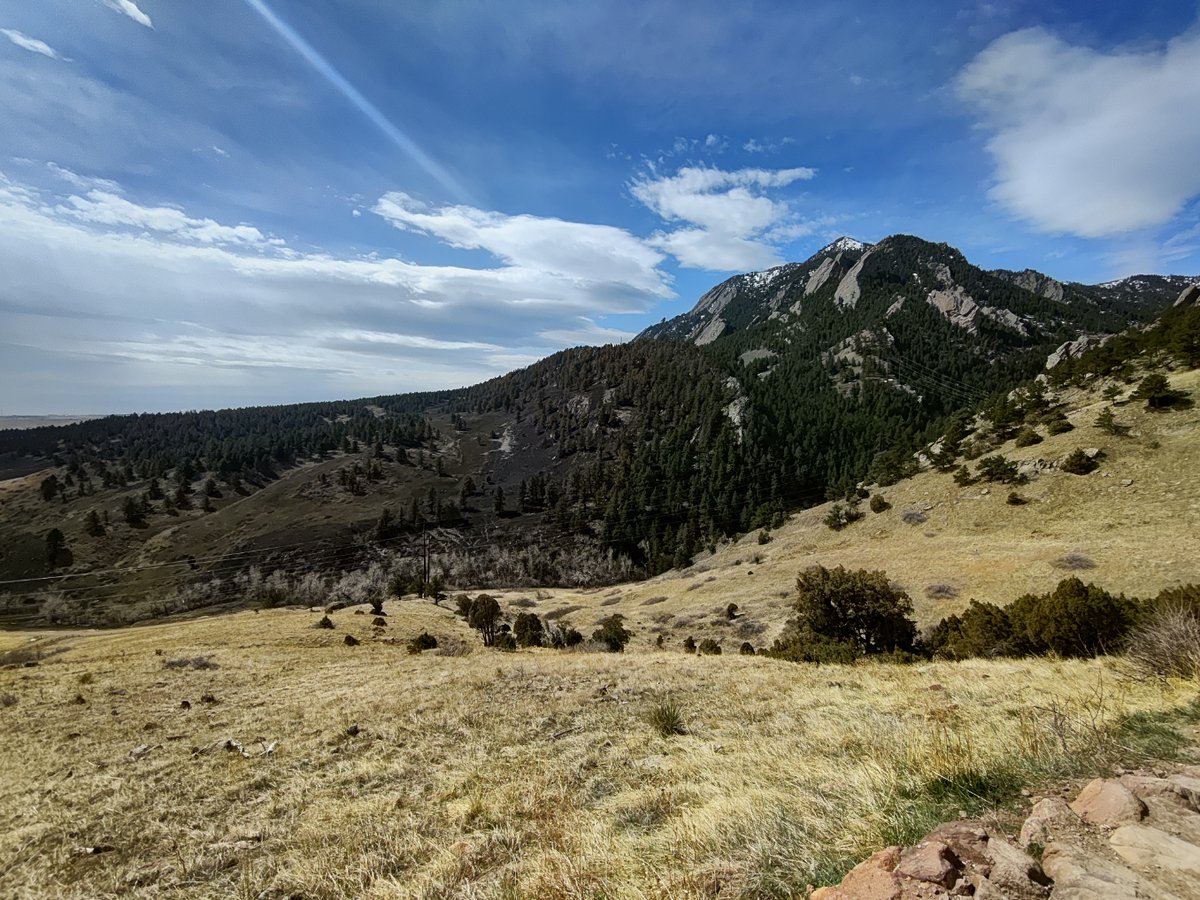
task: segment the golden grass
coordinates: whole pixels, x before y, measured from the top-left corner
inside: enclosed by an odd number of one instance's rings
[[[16,699],[0,709],[0,880],[8,897],[190,896],[652,898],[791,896],[848,860],[930,824],[930,784],[971,785],[1062,770],[1061,750],[1094,755],[1107,732],[1086,723],[1178,708],[1195,692],[1183,684],[1161,687],[1124,681],[1109,661],[807,666],[733,655],[699,657],[639,648],[625,654],[473,651],[469,656],[408,655],[402,643],[421,630],[478,643],[448,611],[414,601],[391,604],[388,628],[372,629],[369,616],[339,611],[332,632],[311,629],[319,613],[273,610],[107,632],[59,632],[33,636],[64,648],[34,668],[0,669],[0,693]],[[687,734],[664,738],[650,726],[646,713],[665,698],[684,708]],[[171,669],[166,660],[210,655],[217,670]],[[363,640],[356,648],[342,644],[347,632]],[[252,755],[222,749],[228,738]]]

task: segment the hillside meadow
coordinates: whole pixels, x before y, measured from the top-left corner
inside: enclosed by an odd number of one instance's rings
[[[10,897],[109,897],[786,897],[833,878],[876,846],[913,838],[938,819],[1019,801],[1021,786],[1195,744],[1195,685],[1134,682],[1111,660],[1057,662],[1044,660],[818,667],[729,654],[701,657],[653,648],[643,635],[625,654],[531,650],[509,653],[485,650],[451,611],[416,600],[390,603],[384,628],[350,608],[332,613],[335,629],[313,629],[320,611],[270,610],[103,632],[1,634],[0,705],[0,874]],[[424,629],[438,637],[441,648],[411,656],[403,643]],[[666,701],[681,711],[681,734],[650,724]]]

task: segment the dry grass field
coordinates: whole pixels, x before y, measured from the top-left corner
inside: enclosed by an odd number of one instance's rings
[[[883,570],[910,593],[923,626],[964,607],[970,597],[1004,603],[1075,573],[1108,589],[1147,597],[1178,583],[1200,582],[1195,536],[1200,533],[1200,409],[1151,414],[1131,403],[1116,408],[1129,436],[1106,435],[1091,424],[1104,404],[1094,392],[1071,397],[1074,431],[1026,448],[1000,447],[1012,460],[1060,459],[1078,446],[1104,449],[1102,467],[1086,477],[1047,470],[1016,490],[1029,502],[1009,506],[1007,485],[960,487],[947,475],[929,472],[881,491],[893,506],[835,533],[822,524],[825,507],[800,513],[761,545],[755,532],[680,571],[643,582],[591,590],[523,590],[498,593],[508,615],[527,609],[590,633],[600,619],[619,611],[636,634],[626,653],[486,650],[451,610],[420,600],[388,601],[388,626],[377,628],[363,608],[336,610],[333,630],[313,629],[321,612],[275,609],[100,631],[0,632],[0,895],[18,897],[731,898],[798,896],[881,845],[914,839],[940,819],[1019,805],[1022,789],[1144,758],[1198,752],[1195,684],[1136,682],[1117,661],[975,661],[921,665],[808,666],[737,654],[742,641],[767,647],[786,620],[797,571],[812,564]],[[721,656],[684,655],[679,646],[687,636],[719,640]],[[439,638],[440,649],[411,656],[404,642],[425,629]],[[1175,385],[1200,397],[1200,371],[1173,375]]]
[[[241,897],[566,898],[788,897],[832,877],[871,848],[915,836],[939,818],[1015,800],[1021,785],[1195,742],[1194,685],[1139,683],[1126,678],[1113,661],[1036,661],[815,667],[735,655],[700,657],[639,646],[624,654],[485,651],[454,615],[424,601],[391,602],[385,629],[349,609],[334,613],[335,630],[312,629],[320,612],[273,610],[100,632],[0,634],[0,652],[41,656],[38,666],[0,668],[0,893],[13,897]],[[460,640],[472,648],[468,655],[408,654],[403,641],[426,628],[446,646]],[[665,736],[650,725],[650,714],[666,700],[679,705],[685,733]],[[201,657],[216,667],[182,666]]]

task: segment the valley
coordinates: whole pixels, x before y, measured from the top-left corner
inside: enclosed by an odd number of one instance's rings
[[[189,414],[9,435],[11,452],[41,450],[48,467],[0,483],[6,589],[0,645],[0,763],[0,869],[19,896],[494,897],[794,897],[834,883],[882,846],[913,844],[942,821],[977,821],[1014,843],[1031,797],[1072,795],[1096,775],[1200,763],[1195,654],[1165,670],[1101,643],[1059,654],[1037,641],[1067,639],[1103,610],[1130,641],[1174,607],[1193,616],[1200,489],[1196,290],[1186,289],[1143,323],[1103,342],[1066,330],[1021,350],[970,341],[958,349],[1001,388],[977,394],[949,368],[896,366],[880,353],[903,335],[839,338],[825,358],[788,350],[819,324],[743,335],[732,318],[711,343],[644,338],[624,347],[569,351],[486,385],[432,397],[375,398],[324,407]],[[898,604],[912,630],[890,653],[854,650],[801,627],[809,572],[864,574]],[[784,433],[795,426],[826,461],[788,477]],[[813,391],[813,428],[785,423],[806,414],[770,384]],[[1058,597],[1089,605],[1068,622],[1053,620]],[[1058,357],[1042,379],[1021,379],[1027,360],[1047,358]],[[40,533],[57,526],[70,535],[50,559]],[[1022,614],[979,634],[980,620]]]

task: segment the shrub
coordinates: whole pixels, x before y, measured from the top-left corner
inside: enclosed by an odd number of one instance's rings
[[[720,655],[722,652],[720,645],[714,640],[710,638],[706,638],[698,645],[697,650],[700,655]]]
[[[972,600],[968,608],[960,615],[949,616],[936,625],[926,637],[926,648],[931,654],[957,659],[973,657],[1025,656],[1029,649],[1027,642],[1018,636],[1007,611],[996,605]]]
[[[955,483],[962,487],[967,487],[975,484],[975,479],[971,474],[967,467],[964,465],[958,468],[953,476]]]
[[[741,644],[739,651],[740,655],[755,655],[756,652],[754,646],[748,641],[746,641]]]
[[[1033,428],[1027,426],[1018,433],[1015,442],[1015,446],[1019,448],[1036,445],[1043,441],[1042,436]]]
[[[543,623],[536,614],[522,612],[517,615],[513,627],[513,634],[518,644],[523,647],[534,647],[542,645],[544,634]]]
[[[989,442],[979,439],[973,439],[962,446],[962,455],[965,460],[972,461],[977,459],[992,446]]]
[[[688,653],[694,653],[697,649],[697,644],[692,636],[688,636],[683,643],[684,650]]]
[[[1008,484],[1017,483],[1021,480],[1016,463],[1008,460],[1003,456],[998,454],[980,459],[977,465],[978,474],[984,481]]]
[[[584,640],[583,634],[566,623],[561,623],[556,626],[550,626],[546,631],[544,642],[554,649],[568,649],[582,644]]]
[[[646,711],[646,720],[650,725],[660,736],[667,738],[687,733],[683,711],[680,705],[673,700],[665,699],[655,703]]]
[[[467,622],[470,627],[480,632],[484,646],[495,646],[501,618],[501,612],[498,601],[492,596],[485,594],[480,594],[470,603]]]
[[[1047,425],[1047,433],[1051,435],[1058,435],[1071,431],[1075,428],[1070,421],[1064,416],[1060,416],[1049,421]]]
[[[797,598],[794,603],[795,617],[787,622],[783,633],[772,649],[773,654],[787,659],[825,661],[844,661],[862,655],[912,650],[916,633],[910,597],[892,586],[883,572],[849,571],[842,567],[832,570],[817,565],[802,572],[797,579]]]
[[[1170,408],[1181,403],[1186,397],[1185,393],[1171,388],[1169,380],[1162,373],[1152,373],[1144,377],[1131,395],[1132,399],[1141,400],[1146,400],[1146,408],[1150,410],[1161,410]]]
[[[928,599],[953,599],[959,597],[959,590],[952,585],[944,583],[936,583],[928,585],[925,589],[925,594]]]
[[[334,629],[335,625],[328,615],[325,615],[311,627],[318,629]]]
[[[633,634],[623,626],[624,617],[620,614],[613,614],[600,622],[600,627],[592,634],[592,640],[604,644],[608,652],[622,652]]]
[[[172,659],[164,661],[164,668],[173,669],[181,669],[190,668],[196,670],[211,670],[218,669],[219,665],[207,656],[197,656],[190,658],[182,658]],[[331,623],[328,627],[332,627]]]
[[[1006,503],[1009,505],[1016,506],[1025,505],[1028,501],[1016,492],[1012,490],[1006,498]]]
[[[1119,436],[1125,436],[1130,430],[1130,426],[1122,424],[1117,422],[1112,408],[1108,407],[1101,411],[1094,422],[1095,426],[1108,434]]]
[[[877,514],[882,513],[891,508],[891,504],[880,494],[875,494],[870,498],[869,507],[872,512]]]
[[[758,545],[765,545],[769,543],[773,540],[773,536],[768,529],[763,528],[759,533],[757,540]]]
[[[1099,464],[1096,458],[1088,455],[1084,450],[1077,448],[1063,460],[1059,467],[1064,472],[1077,475],[1086,475],[1098,468]]]
[[[492,646],[496,649],[506,652],[514,652],[517,648],[517,642],[510,632],[500,632],[495,637]]]
[[[1026,595],[1013,602],[1006,610],[1012,624],[1015,637],[1027,641],[1033,653],[1051,652],[1064,657],[1089,657],[1118,650],[1136,620],[1137,614],[1136,604],[1123,596],[1115,596],[1094,585],[1086,585],[1075,576],[1061,581],[1052,593],[1040,596]]]
[[[831,529],[837,531],[844,528],[863,517],[861,512],[855,504],[844,504],[836,501],[831,507],[824,519],[824,524]]]
[[[1170,607],[1180,606],[1193,608],[1200,614],[1200,584],[1189,584],[1182,586],[1165,589],[1153,600],[1146,604],[1147,611],[1152,612]]]
[[[406,646],[409,653],[414,654],[418,654],[426,650],[435,649],[439,646],[437,639],[424,630],[423,632],[409,640]]]
[[[901,516],[901,520],[905,523],[914,526],[921,525],[928,521],[928,517],[924,511],[919,509],[911,509],[905,511]]]
[[[725,610],[725,615],[727,619],[732,620],[736,619],[739,608],[738,604],[734,603],[729,603]]]
[[[1096,567],[1095,562],[1082,553],[1075,552],[1071,552],[1052,561],[1051,564],[1054,568],[1070,571],[1089,570]]]
[[[1134,670],[1143,676],[1161,678],[1174,677],[1194,679],[1200,678],[1200,607],[1192,604],[1173,603],[1157,608],[1147,619],[1130,633],[1125,656]]]

